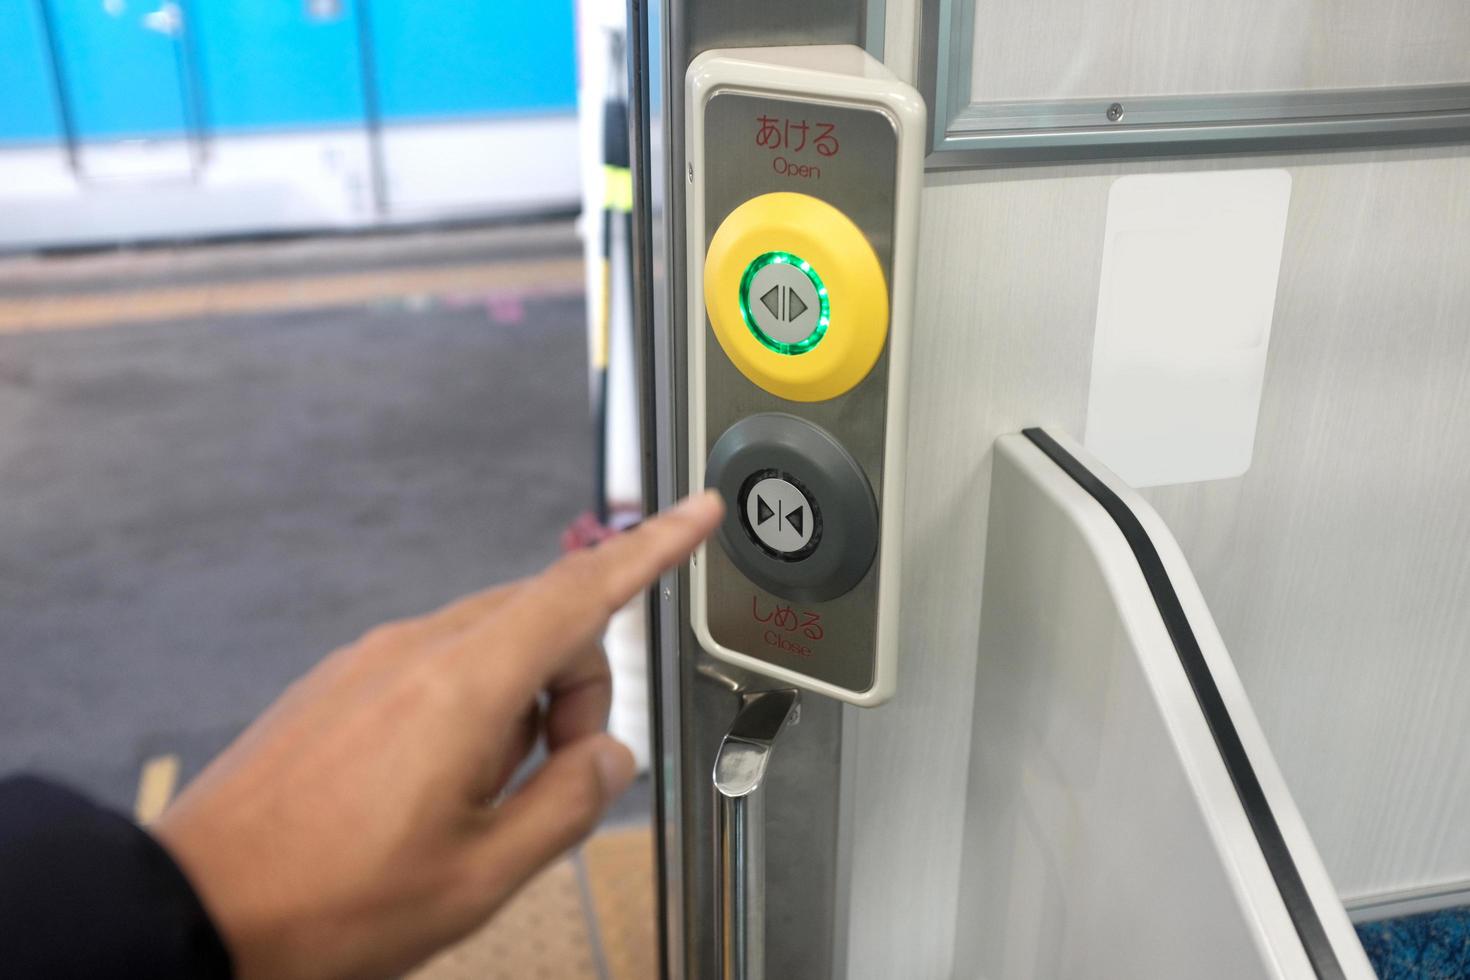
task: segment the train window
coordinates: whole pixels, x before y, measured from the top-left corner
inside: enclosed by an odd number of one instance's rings
[[[1226,6],[1204,0],[1114,0],[1083,4],[1036,4],[1022,0],[926,0],[922,78],[935,109],[933,149],[949,155],[935,159],[945,165],[1081,160],[1100,157],[1456,141],[1470,137],[1470,8],[1448,0],[1415,5],[1411,16],[1405,1],[1328,3],[1323,0],[1248,0]]]

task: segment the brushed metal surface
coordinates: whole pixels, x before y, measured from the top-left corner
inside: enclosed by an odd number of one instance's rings
[[[766,864],[763,782],[778,737],[789,722],[799,715],[799,694],[794,690],[772,690],[742,697],[742,707],[720,745],[711,779],[718,794],[718,840],[720,884],[719,940],[722,980],[765,980],[765,946]]]
[[[915,336],[899,697],[876,713],[812,700],[790,744],[808,755],[769,777],[794,831],[771,835],[773,887],[790,905],[772,913],[768,943],[781,956],[811,955],[792,976],[941,977],[969,975],[953,961],[957,893],[969,749],[991,445],[996,436],[1037,422],[1082,431],[1108,184],[1119,173],[1289,165],[1295,196],[1255,468],[1239,481],[1148,492],[1189,555],[1307,822],[1342,893],[1360,898],[1470,881],[1467,824],[1466,640],[1465,471],[1467,355],[1470,151],[1452,148],[1078,166],[931,175],[925,198]],[[682,577],[670,576],[660,657],[666,798],[663,832],[686,860],[667,883],[675,921],[667,947],[672,976],[708,976],[710,906],[708,765],[738,700],[698,671],[707,664],[686,628]],[[682,297],[682,71],[690,56],[711,45],[689,29],[685,3],[660,8],[665,30],[663,161],[653,194],[673,189],[652,265]],[[661,503],[683,490],[683,343],[658,290],[654,336],[659,413],[645,445],[658,447]],[[915,65],[914,3],[888,4],[889,61]],[[1300,548],[1271,579],[1286,592],[1268,612],[1252,582],[1279,534]],[[784,17],[753,20],[728,44],[782,43],[801,8],[783,8]],[[1288,511],[1274,510],[1258,484],[1293,453]],[[836,758],[845,766],[842,834],[850,864],[825,846],[836,822]],[[850,41],[854,16],[833,18],[825,42]],[[834,955],[812,953],[835,930],[847,941]],[[1291,627],[1292,643],[1276,644],[1277,625]],[[833,895],[832,875],[851,883]]]
[[[1333,3],[1305,0],[1290,4],[1252,2],[1227,6],[1157,0],[1129,3],[1025,5],[1011,0],[985,5],[972,0],[924,0],[920,76],[931,104],[933,167],[993,166],[1197,154],[1290,151],[1470,141],[1470,65],[1464,55],[1470,16],[1451,0]]]
[[[953,960],[959,848],[968,820],[964,789],[971,746],[992,444],[997,436],[1036,424],[1083,431],[1108,192],[1114,177],[1127,173],[1285,166],[1294,187],[1254,463],[1241,479],[1146,491],[1187,554],[1305,821],[1341,894],[1349,900],[1470,879],[1470,727],[1463,721],[1470,685],[1470,329],[1470,149],[1438,148],[930,174],[925,192],[911,385],[899,692],[883,711],[851,714],[846,735],[854,758],[848,976],[968,976]]]
[[[811,0],[795,6],[787,0],[742,0],[738,4],[725,0],[685,0],[679,4],[688,42],[684,52],[684,66],[705,49],[769,45],[864,44],[868,33],[866,25],[872,13],[868,0]]]
[[[893,203],[897,170],[897,135],[893,119],[878,109],[825,105],[731,92],[716,92],[706,108],[706,246],[725,217],[742,203],[764,193],[786,190],[815,195],[844,212],[863,231],[876,252],[885,277],[892,275]],[[802,656],[767,642],[770,625],[758,616],[793,604],[753,584],[735,567],[723,547],[707,549],[711,636],[731,649],[859,692],[871,686],[876,639],[878,561],[853,590],[826,602],[800,603],[798,612],[820,616],[821,637],[797,634],[812,655]],[[706,319],[697,328],[706,330],[706,454],[730,425],[763,411],[792,413],[824,429],[855,458],[866,474],[881,513],[888,363],[886,350],[867,377],[848,393],[828,401],[796,404],[772,395],[745,378],[725,354]],[[840,143],[837,155],[820,159],[821,178],[804,180],[778,174],[772,166],[772,151],[756,144],[759,117],[817,119],[835,124]]]
[[[1470,5],[1414,0],[1240,0],[1226,5],[1203,0],[1109,0],[1080,4],[1034,3],[1027,0],[984,0],[976,5],[969,94],[974,102],[1047,99],[1126,100],[1134,96],[1276,92],[1470,83]]]
[[[721,0],[630,0],[630,21],[636,28],[633,90],[638,131],[634,140],[638,279],[636,323],[642,339],[640,375],[653,402],[643,416],[643,446],[650,455],[656,506],[668,506],[688,489],[685,347],[684,74],[691,59],[712,47],[807,43],[866,43],[869,33],[865,18],[877,12],[871,0],[824,0],[800,7],[776,0],[736,4]],[[718,975],[715,941],[714,799],[707,782],[715,751],[740,702],[730,688],[710,676],[721,673],[737,685],[760,690],[758,678],[719,666],[700,650],[689,626],[687,576],[678,570],[665,576],[656,595],[653,686],[659,853],[662,972],[675,980],[689,980]],[[767,818],[796,828],[768,838],[767,962],[791,965],[793,977],[831,977],[842,953],[834,947],[837,878],[846,873],[838,851],[839,778],[843,764],[843,716],[838,704],[813,698],[803,709],[802,724],[787,732],[782,754],[768,774]]]

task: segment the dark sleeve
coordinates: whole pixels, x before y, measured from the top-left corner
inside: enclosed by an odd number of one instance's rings
[[[229,957],[221,939],[187,878],[160,844],[126,818],[99,807],[75,793],[34,777],[0,779],[0,973],[7,977],[84,978],[140,978],[208,980],[231,977]]]

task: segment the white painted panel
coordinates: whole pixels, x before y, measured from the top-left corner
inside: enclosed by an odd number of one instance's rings
[[[956,975],[995,979],[1044,977],[1316,977],[1136,559],[1121,532],[1099,504],[1022,436],[1011,435],[996,446],[974,727]],[[1137,496],[1091,462],[1061,434],[1054,434],[1140,516],[1164,561],[1222,698],[1338,963],[1348,977],[1371,978],[1373,974],[1290,799],[1198,591],[1168,532]]]
[[[1120,178],[1110,189],[1085,439],[1087,448],[1134,487],[1238,477],[1250,467],[1290,198],[1291,176],[1285,169],[1137,175]]]
[[[1084,423],[1109,187],[1128,173],[1284,167],[1293,175],[1293,192],[1253,467],[1241,478],[1148,490],[1195,571],[1278,761],[1334,882],[1351,899],[1470,879],[1470,727],[1463,719],[1470,693],[1470,439],[1470,154],[1466,147],[930,174],[924,197],[911,381],[909,495],[906,503],[899,694],[880,711],[855,712],[848,720],[852,751],[850,977],[952,977],[959,875],[984,572],[991,444],[998,436],[1037,423],[1080,433]]]
[[[1463,148],[1336,166],[1298,168],[1253,470],[1240,480],[1150,490],[1146,494],[1178,535],[1199,578],[1313,833],[1345,897],[1354,900],[1470,882],[1470,728],[1464,708],[1470,701],[1470,329],[1470,153]]]
[[[843,752],[854,752],[848,978],[878,980],[952,977],[974,690],[989,487],[990,447],[997,436],[1042,421],[1081,431],[1108,178],[1078,181],[987,181],[944,186],[960,178],[930,177],[921,222],[909,411],[910,464],[904,528],[898,695],[878,711],[850,710]],[[1072,240],[1069,228],[1077,222],[1091,233],[1085,241]]]
[[[1139,96],[1310,90],[1470,82],[1470,5],[1450,0],[1174,0],[976,0],[971,99],[979,102],[1036,99],[1109,99]]]

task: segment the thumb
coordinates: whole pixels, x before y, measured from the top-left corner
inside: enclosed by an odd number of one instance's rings
[[[609,734],[597,734],[579,740],[553,752],[531,779],[498,808],[480,857],[497,905],[548,864],[586,837],[597,825],[605,810],[627,790],[635,775],[635,765],[631,750]]]

